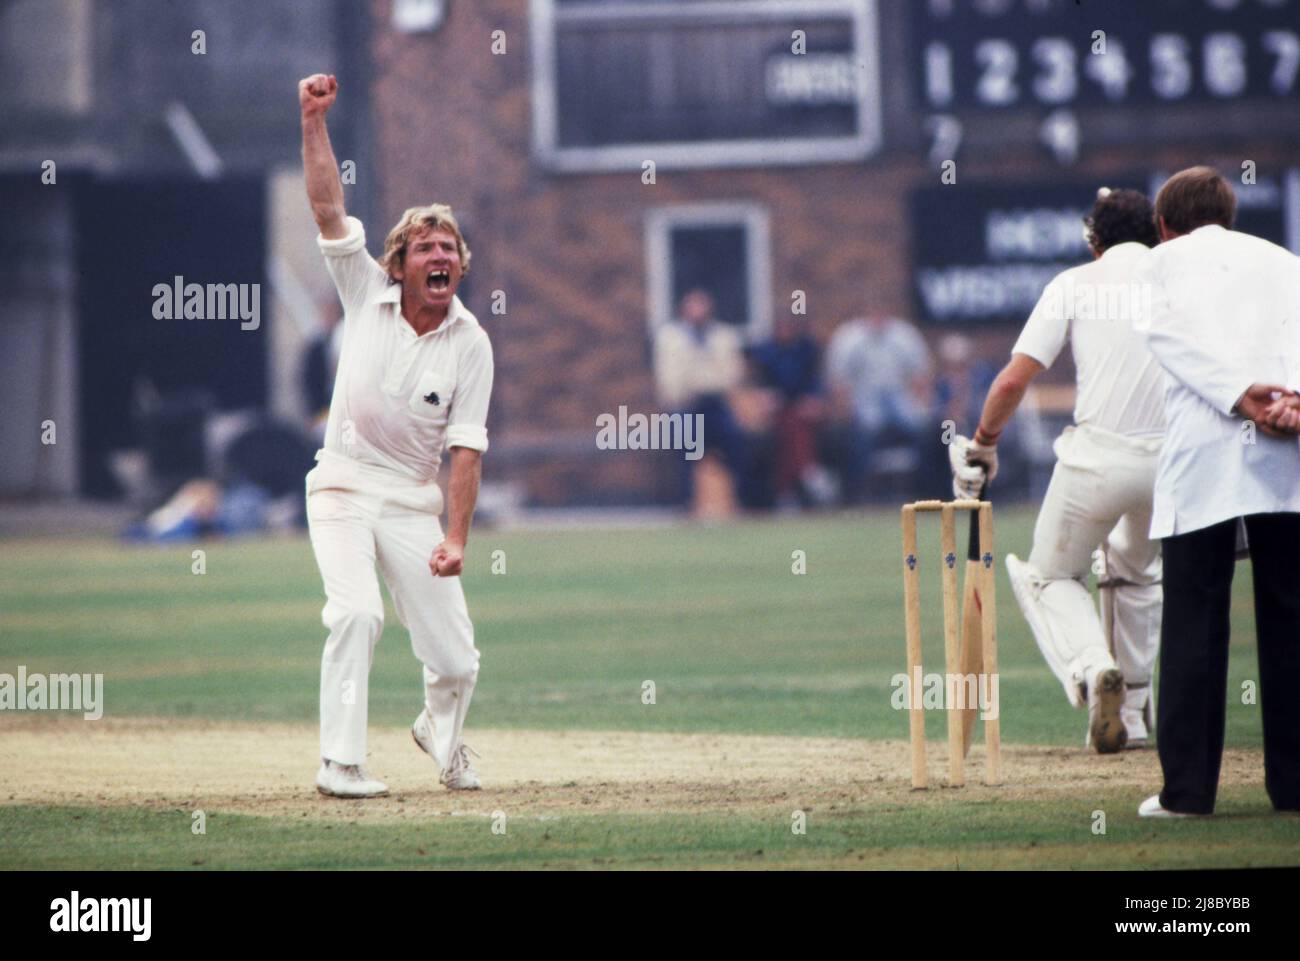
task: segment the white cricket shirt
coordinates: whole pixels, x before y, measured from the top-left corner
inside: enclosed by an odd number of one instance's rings
[[[316,239],[344,306],[343,339],[325,438],[312,488],[336,486],[330,475],[348,477],[364,476],[425,485],[435,482],[444,447],[461,446],[485,452],[488,446],[486,421],[493,378],[493,357],[488,335],[456,296],[444,321],[436,330],[418,336],[401,314],[400,288],[366,251],[364,227],[355,217],[347,217],[348,235],[338,240]]]
[[[1122,435],[1159,435],[1164,429],[1163,372],[1134,324],[1150,314],[1150,293],[1139,281],[1138,271],[1152,252],[1144,244],[1129,242],[1112,246],[1094,261],[1062,272],[1047,285],[1012,350],[1051,367],[1069,337],[1077,372],[1076,424],[1098,427]]]

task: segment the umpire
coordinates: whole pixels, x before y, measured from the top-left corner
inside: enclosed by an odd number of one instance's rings
[[[1210,167],[1193,167],[1171,177],[1156,196],[1155,212],[1162,243],[1148,258],[1143,277],[1152,298],[1147,330],[1150,349],[1166,373],[1166,435],[1157,470],[1151,536],[1163,539],[1164,601],[1157,710],[1157,741],[1164,778],[1163,791],[1142,803],[1138,814],[1148,817],[1209,815],[1214,809],[1223,750],[1227,696],[1229,620],[1237,518],[1246,519],[1253,574],[1266,788],[1275,810],[1300,811],[1300,619],[1300,445],[1295,433],[1300,383],[1300,258],[1267,241],[1232,230],[1237,202],[1230,184]]]

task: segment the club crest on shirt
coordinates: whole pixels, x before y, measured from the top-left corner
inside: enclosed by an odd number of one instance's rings
[[[422,400],[437,407],[440,403],[440,399],[438,393],[435,391],[424,396]]]

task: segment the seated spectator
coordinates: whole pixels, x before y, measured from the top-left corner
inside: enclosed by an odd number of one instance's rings
[[[833,419],[832,438],[838,454],[843,483],[844,502],[851,504],[863,502],[869,477],[879,469],[878,454],[886,448],[900,448],[910,455],[904,478],[906,488],[913,491],[923,459],[923,433],[938,425],[931,422],[932,362],[925,342],[914,326],[903,320],[878,314],[866,319],[849,320],[837,329],[828,346],[825,369],[831,392]]]
[[[717,319],[712,298],[705,290],[694,289],[681,298],[678,319],[663,326],[656,337],[654,355],[654,371],[659,402],[667,412],[704,416],[704,457],[699,463],[710,461],[709,472],[713,470],[719,457],[740,489],[742,503],[746,500],[745,482],[751,475],[750,465],[753,458],[749,439],[734,418],[729,395],[742,385],[745,373],[740,332]],[[692,462],[683,461],[683,501],[690,503],[694,493]]]
[[[827,482],[816,460],[817,429],[825,413],[820,370],[820,349],[807,331],[802,317],[792,314],[782,316],[777,320],[773,337],[752,349],[751,358],[755,381],[775,393],[776,407],[774,420],[775,450],[773,469],[773,487],[778,507],[789,509],[811,502],[820,503],[826,499]]]

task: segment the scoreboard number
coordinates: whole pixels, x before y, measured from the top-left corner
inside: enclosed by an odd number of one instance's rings
[[[926,110],[965,108],[996,110],[1030,106],[1067,107],[1126,102],[1161,102],[1291,98],[1300,95],[1300,0],[1143,0],[1105,11],[1064,0],[933,0],[909,5],[916,78]],[[1104,53],[1093,52],[1093,33],[1099,29],[1105,36]]]

